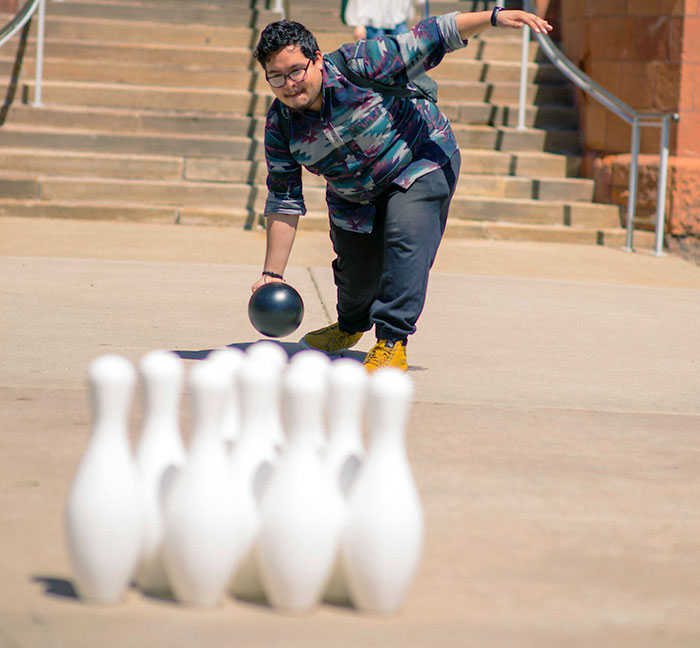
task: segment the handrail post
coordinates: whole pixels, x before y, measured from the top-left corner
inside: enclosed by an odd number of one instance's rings
[[[45,4],[46,0],[40,0],[38,7],[37,39],[36,48],[35,73],[35,82],[33,107],[38,108],[42,108],[42,89],[43,69],[44,47],[45,23]]]
[[[661,131],[661,137],[657,199],[655,241],[655,256],[664,256],[663,250],[665,227],[665,215],[667,183],[669,153],[670,123],[672,115],[668,114],[663,116]]]
[[[274,13],[279,13],[283,20],[289,18],[289,2],[284,0],[275,0],[275,5],[273,9]]]
[[[633,244],[634,218],[635,220],[637,191],[638,169],[638,160],[640,144],[640,128],[639,117],[635,116],[632,122],[632,132],[631,155],[629,174],[629,190],[627,210],[627,232],[626,245],[623,249],[629,252],[634,251]]]
[[[526,130],[526,112],[527,90],[527,82],[529,54],[530,28],[526,25],[522,27],[521,69],[520,72],[519,104],[518,121],[517,130]]]

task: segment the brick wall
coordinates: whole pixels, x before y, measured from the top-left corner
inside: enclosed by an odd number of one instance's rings
[[[597,82],[636,110],[655,112],[679,112],[680,122],[672,126],[670,168],[667,207],[667,231],[674,236],[700,236],[700,84],[700,0],[632,0],[613,2],[606,0],[551,0],[550,5],[557,5],[560,11],[559,34],[566,55]],[[594,100],[582,94],[578,97],[584,146],[584,173],[596,179],[598,200],[620,204],[624,215],[626,206],[631,130],[626,123]],[[640,172],[637,213],[641,221],[648,218],[650,227],[655,210],[660,128],[642,128]]]
[[[12,13],[16,12],[17,8],[18,8],[19,4],[18,0],[0,0],[0,13]]]

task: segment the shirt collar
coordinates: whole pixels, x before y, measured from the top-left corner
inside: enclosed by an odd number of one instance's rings
[[[326,56],[323,56],[323,68],[322,72],[323,78],[323,85],[324,91],[328,88],[338,88],[342,86],[341,80],[341,76],[338,70]]]

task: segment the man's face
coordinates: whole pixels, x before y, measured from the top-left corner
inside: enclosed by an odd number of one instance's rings
[[[265,68],[268,79],[273,78],[280,82],[284,81],[284,85],[278,88],[271,86],[274,95],[284,104],[293,110],[312,110],[319,111],[321,107],[322,74],[323,62],[321,53],[317,51],[315,59],[309,60],[296,45],[290,45],[275,53],[267,62]],[[301,81],[297,81],[281,76],[291,74],[304,79]]]

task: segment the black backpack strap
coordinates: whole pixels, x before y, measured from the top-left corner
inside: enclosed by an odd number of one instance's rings
[[[386,84],[363,76],[357,73],[350,68],[339,50],[336,50],[327,55],[344,76],[354,84],[360,87],[369,88],[386,95],[402,98],[418,98],[425,99],[426,97],[421,91],[412,89],[405,86],[395,86]]]
[[[290,137],[290,119],[286,111],[279,100],[280,99],[275,99],[272,105],[277,115],[280,128],[285,140],[289,141]]]

